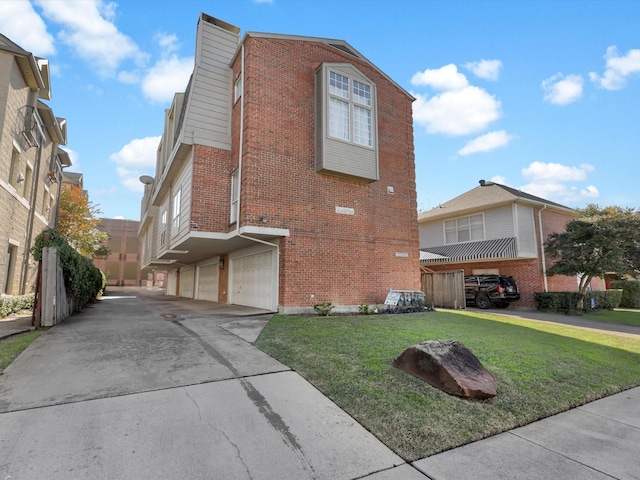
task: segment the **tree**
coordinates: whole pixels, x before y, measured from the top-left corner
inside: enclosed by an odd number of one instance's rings
[[[108,234],[96,228],[100,221],[98,216],[101,212],[98,207],[90,202],[85,192],[75,185],[64,185],[60,194],[57,230],[65,239],[85,257],[93,258],[108,255],[109,251],[104,245],[109,238]]]
[[[606,273],[628,274],[636,277],[640,271],[640,215],[633,209],[614,206],[601,208],[593,203],[580,212],[579,218],[568,222],[564,232],[550,234],[545,243],[545,250],[555,262],[546,273],[551,276],[555,275],[580,276],[578,293],[577,308],[582,309],[587,288],[594,277],[604,277]]]

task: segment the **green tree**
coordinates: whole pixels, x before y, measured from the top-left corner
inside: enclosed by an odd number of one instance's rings
[[[545,243],[545,250],[555,262],[547,272],[549,276],[556,275],[579,276],[580,280],[576,308],[582,309],[587,288],[594,277],[604,277],[606,273],[627,274],[635,277],[640,271],[640,215],[633,209],[616,206],[602,207],[590,203],[580,214],[579,218],[568,222],[564,232],[550,234]]]
[[[92,259],[96,257],[108,255],[109,251],[104,245],[109,238],[108,234],[96,228],[100,221],[98,217],[101,212],[98,207],[90,202],[86,193],[75,185],[68,185],[63,187],[60,195],[57,230],[66,240],[84,256]]]

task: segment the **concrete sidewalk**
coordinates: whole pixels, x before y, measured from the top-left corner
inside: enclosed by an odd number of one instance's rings
[[[14,315],[4,318],[0,318],[0,339],[5,338],[34,330],[32,326],[32,316],[30,312],[29,314],[19,315]]]
[[[521,479],[640,479],[640,388],[633,389],[499,435],[408,464],[296,373],[251,345],[272,315],[254,309],[168,297],[150,292],[112,289],[103,300],[43,334],[0,377],[0,479],[132,479],[366,479],[370,480]]]

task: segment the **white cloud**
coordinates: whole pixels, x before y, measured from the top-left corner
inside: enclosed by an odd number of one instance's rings
[[[587,181],[589,174],[596,169],[590,164],[583,164],[577,167],[564,165],[556,163],[533,162],[521,171],[524,178],[530,182],[518,188],[523,191],[552,201],[565,204],[577,202],[590,201],[599,197],[599,191],[595,186],[591,185],[583,187],[572,186],[571,183]]]
[[[499,72],[502,66],[502,62],[499,60],[486,60],[482,60],[477,62],[466,62],[463,66],[472,72],[476,76],[484,79],[493,81],[497,81],[499,76]]]
[[[592,185],[582,188],[574,187],[559,183],[552,183],[540,184],[532,183],[520,187],[520,190],[533,195],[562,204],[581,202],[588,202],[594,200],[600,196],[598,189]]]
[[[143,192],[143,186],[139,181],[139,176],[143,174],[147,174],[155,168],[156,159],[160,136],[155,136],[132,140],[119,151],[108,158],[113,162],[117,164],[116,170],[122,184],[129,190],[135,192]]]
[[[589,74],[591,80],[599,86],[608,90],[617,90],[624,87],[629,76],[640,73],[640,49],[631,49],[626,54],[621,56],[618,52],[616,46],[610,46],[607,51],[604,57],[606,61],[606,67],[603,75],[601,76],[594,72]]]
[[[164,58],[158,61],[148,72],[142,81],[141,87],[143,92],[146,97],[155,102],[170,102],[176,92],[181,92],[185,91],[190,76],[194,67],[192,58],[179,58],[174,55],[169,58]]]
[[[164,49],[166,53],[167,52],[172,52],[177,49],[178,37],[174,34],[170,34],[162,32],[155,35],[155,39],[160,47]]]
[[[560,72],[542,82],[542,87],[544,91],[544,100],[550,103],[563,106],[572,103],[577,100],[582,96],[584,82],[582,76],[578,75],[571,75],[563,76]]]
[[[418,72],[412,76],[411,83],[416,86],[428,86],[436,90],[459,90],[468,86],[469,84],[465,75],[458,72],[457,68],[454,64],[450,64],[437,69],[427,69],[423,72]]]
[[[493,131],[475,138],[466,144],[463,148],[458,151],[458,154],[463,156],[480,152],[488,152],[507,145],[513,137],[503,130],[498,131]]]
[[[430,98],[419,94],[413,95],[417,98],[413,105],[413,116],[416,123],[425,127],[428,133],[434,134],[457,135],[464,135],[476,133],[485,129],[491,123],[501,117],[501,103],[484,90],[475,86],[469,86],[463,89],[445,92]]]
[[[594,166],[587,164],[582,164],[578,167],[572,166],[568,166],[556,163],[536,162],[531,163],[528,167],[522,169],[521,173],[524,178],[534,183],[566,181],[582,181],[586,180],[589,173],[595,170]]]
[[[70,0],[49,1],[45,0],[36,0],[37,5],[42,8],[44,16],[53,21],[63,26],[58,35],[63,42],[73,48],[79,57],[90,63],[95,70],[102,76],[111,76],[125,60],[132,59],[139,63],[144,62],[146,57],[131,38],[119,31],[113,22],[116,4],[112,3],[105,3],[101,0],[86,0],[81,2]]]
[[[38,56],[46,57],[55,53],[54,38],[47,30],[45,23],[42,19],[36,12],[31,4],[28,0],[2,0],[0,3],[0,32],[24,49]]]

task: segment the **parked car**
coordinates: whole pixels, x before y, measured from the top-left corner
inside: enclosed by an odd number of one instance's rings
[[[465,276],[465,296],[467,305],[474,305],[482,309],[486,309],[492,306],[499,308],[507,308],[511,302],[519,300],[520,296],[517,289],[517,285],[514,278],[510,276],[492,275],[473,275],[469,276]]]

